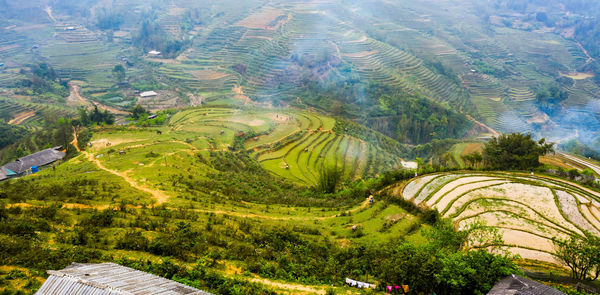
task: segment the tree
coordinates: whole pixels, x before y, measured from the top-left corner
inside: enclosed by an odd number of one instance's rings
[[[552,239],[555,246],[555,251],[554,255],[561,261],[571,269],[573,278],[582,281],[587,279],[596,280],[600,275],[600,238],[587,233],[585,237],[573,235],[568,239],[562,239],[555,237]]]
[[[545,138],[535,142],[530,134],[525,135],[521,133],[512,133],[507,135],[504,134],[493,138],[485,145],[484,152],[484,158],[489,168],[507,170],[529,170],[540,166],[539,157],[546,154],[554,151],[552,143],[546,143]]]
[[[320,173],[319,182],[319,190],[325,193],[334,193],[336,190],[341,180],[342,175],[342,171],[336,165],[331,167],[323,167]]]
[[[458,252],[441,258],[442,269],[434,276],[439,284],[440,294],[484,294],[490,290],[497,281],[511,274],[521,274],[521,272],[513,261],[514,258],[508,255],[495,255],[483,249],[473,250],[475,251],[462,252]]]
[[[126,72],[125,68],[120,64],[117,65],[116,64],[112,70],[112,72],[113,74],[119,83],[121,83],[125,80]]]
[[[136,106],[132,108],[130,112],[132,117],[133,118],[137,120],[144,118],[148,113],[141,105],[137,104]]]

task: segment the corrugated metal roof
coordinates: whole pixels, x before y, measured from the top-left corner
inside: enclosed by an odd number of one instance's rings
[[[555,289],[551,287],[516,275],[511,275],[498,282],[486,295],[565,295],[564,293]]]
[[[44,166],[54,162],[63,158],[67,155],[66,154],[58,150],[62,147],[54,147],[20,158],[16,161],[7,164],[2,167],[13,171],[18,174],[22,173],[34,166]]]
[[[8,179],[8,176],[3,167],[0,167],[0,181],[7,179]]]
[[[35,295],[65,295],[69,294],[76,295],[115,295],[119,294],[124,295],[152,294],[175,295],[210,295],[212,294],[167,279],[112,263],[92,264],[82,264],[74,263],[61,271],[49,271],[50,276]]]

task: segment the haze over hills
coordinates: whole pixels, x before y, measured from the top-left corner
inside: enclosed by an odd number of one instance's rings
[[[368,124],[393,137],[398,135],[395,125],[403,114],[385,109],[386,102],[368,84],[384,85],[396,91],[429,99],[475,119],[500,132],[531,132],[556,139],[579,137],[589,143],[590,135],[598,126],[595,99],[597,95],[595,49],[580,43],[580,27],[586,24],[593,28],[594,17],[585,14],[589,7],[575,4],[541,7],[534,2],[527,7],[498,1],[368,2],[356,1],[273,2],[246,1],[242,3],[178,1],[122,1],[104,2],[32,1],[17,3],[6,1],[3,5],[3,60],[2,85],[8,87],[25,78],[19,71],[20,67],[45,60],[52,65],[61,79],[85,81],[83,92],[93,94],[100,100],[114,81],[110,71],[115,63],[125,58],[133,65],[128,69],[128,81],[139,86],[162,85],[166,92],[158,100],[144,103],[152,109],[185,105],[199,98],[210,101],[233,97],[278,104],[301,103],[357,119],[368,119]],[[101,101],[117,107],[135,103],[131,93],[120,93],[124,101]],[[146,53],[152,50],[162,51],[160,58],[147,57]],[[157,63],[149,75],[148,62]],[[449,133],[453,137],[464,135]],[[25,14],[26,18],[13,17]]]
[[[567,284],[570,270],[576,279],[593,285],[600,270],[598,242],[600,231],[600,136],[599,4],[594,1],[425,0],[421,1],[289,0],[199,1],[187,0],[0,0],[0,165],[0,230],[0,290],[35,292],[47,276],[44,270],[64,268],[72,262],[112,262],[172,279],[216,294],[378,294],[386,286],[409,285],[413,292],[445,294],[482,294],[508,274],[527,274]],[[558,250],[578,251],[594,257],[583,274],[566,268]],[[367,291],[344,285],[348,280],[376,284],[380,289]],[[46,152],[64,160],[43,160]]]

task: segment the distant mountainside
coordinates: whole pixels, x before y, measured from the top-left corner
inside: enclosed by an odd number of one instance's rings
[[[0,1],[0,61],[5,64],[0,70],[0,86],[8,97],[18,93],[28,75],[22,69],[39,62],[48,62],[63,81],[82,81],[82,96],[118,109],[141,103],[156,109],[213,101],[236,103],[246,98],[267,104],[310,106],[366,124],[407,143],[466,136],[466,114],[498,132],[531,132],[554,139],[577,138],[594,145],[592,133],[600,127],[596,104],[598,91],[593,33],[584,33],[588,27],[594,33],[595,19],[584,12],[598,8],[585,1],[551,2],[542,10],[535,0],[518,5],[512,1],[369,1],[242,1],[100,1]],[[395,102],[407,96],[430,101],[457,114],[445,114],[445,118],[463,116],[451,124],[456,131],[436,130],[431,136],[411,137],[400,136],[396,127],[402,120],[404,105]],[[114,87],[118,82],[111,70],[118,62],[127,66],[126,87]],[[130,90],[165,90],[157,99],[150,101],[139,100]],[[40,99],[26,96],[32,102],[69,105],[68,101],[48,97]],[[396,126],[382,126],[377,118],[390,118]],[[422,125],[426,119],[408,118]],[[370,91],[374,86],[387,91]]]

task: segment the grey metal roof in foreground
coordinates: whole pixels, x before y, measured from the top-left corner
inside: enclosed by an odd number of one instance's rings
[[[212,294],[170,280],[147,273],[112,263],[92,264],[84,264],[75,263],[59,271],[48,271],[50,276],[38,291],[36,295],[123,295],[152,294],[175,295],[210,295]]]
[[[63,158],[67,155],[60,151],[62,147],[58,146],[60,147],[49,148],[21,158],[13,162],[7,164],[2,167],[12,170],[19,175],[34,166],[44,166],[54,162]]]
[[[565,295],[564,293],[555,289],[551,287],[516,275],[511,275],[498,282],[486,295]]]
[[[3,167],[0,167],[0,181],[7,179],[8,179],[8,176]]]

